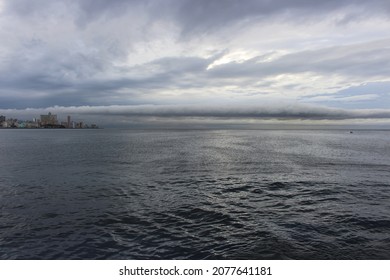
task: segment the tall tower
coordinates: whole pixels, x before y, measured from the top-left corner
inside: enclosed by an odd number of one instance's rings
[[[71,128],[71,118],[68,114],[67,119],[67,128]]]

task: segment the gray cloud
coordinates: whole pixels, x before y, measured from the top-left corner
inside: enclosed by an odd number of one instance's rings
[[[145,106],[117,106],[98,108],[100,107],[85,108],[87,113],[91,114],[105,112],[121,115],[130,116],[139,116],[176,117],[207,117],[230,118],[265,118],[288,119],[324,119],[328,120],[366,118],[390,118],[390,110],[346,110],[331,108],[310,106],[306,105],[292,105],[282,106],[278,105],[256,106],[244,106],[246,107],[234,106],[217,107],[209,106],[159,106],[147,105]]]
[[[110,62],[93,56],[85,56],[81,54],[71,55],[64,59],[55,55],[46,55],[41,58],[23,62],[27,58],[16,58],[11,65],[3,70],[0,79],[1,91],[22,92],[32,92],[33,96],[37,92],[48,92],[43,96],[42,105],[50,106],[62,104],[67,100],[66,105],[100,105],[110,105],[110,98],[124,96],[119,90],[125,90],[127,99],[122,101],[128,104],[140,103],[134,99],[136,92],[147,90],[152,95],[160,90],[185,89],[206,89],[212,87],[222,87],[233,84],[245,86],[254,85],[266,77],[284,74],[304,73],[308,72],[324,75],[332,75],[337,74],[365,79],[376,78],[387,78],[390,71],[390,55],[389,40],[346,46],[339,46],[311,51],[305,51],[285,55],[268,62],[259,62],[259,56],[243,62],[232,62],[216,66],[208,71],[206,67],[222,55],[215,56],[206,59],[198,57],[165,57],[145,64],[122,68],[115,77],[105,77],[105,72],[109,73],[113,68]],[[20,107],[36,106],[36,101],[29,103],[29,95],[21,101],[19,95],[14,95],[15,100],[20,99]],[[12,98],[3,94],[0,98],[1,104],[9,104]],[[24,69],[15,69],[16,65],[24,65]]]
[[[321,15],[345,8],[357,7],[359,12],[367,16],[380,13],[386,14],[390,12],[390,3],[385,0],[334,0],[322,1],[300,0],[275,0],[271,1],[265,0],[226,0],[222,2],[218,0],[116,0],[109,1],[101,0],[39,0],[35,1],[23,0],[5,1],[7,11],[24,17],[29,16],[49,15],[56,11],[61,14],[71,12],[75,23],[83,27],[94,21],[101,19],[109,20],[124,16],[130,11],[136,11],[144,14],[150,19],[174,20],[180,27],[183,34],[191,33],[199,31],[205,32],[225,27],[232,24],[253,20],[266,19],[278,15],[283,15],[285,19],[297,20],[297,15],[301,18],[315,18]],[[347,16],[342,20],[347,21],[352,17]],[[57,11],[61,8],[62,12]]]
[[[390,70],[390,40],[383,40],[374,42],[343,46],[337,46],[314,50],[309,50],[285,55],[273,61],[267,62],[259,62],[260,57],[255,57],[247,61],[238,63],[234,62],[220,65],[214,68],[210,72],[213,77],[222,77],[226,78],[255,76],[260,77],[290,73],[314,72],[323,74],[340,73],[344,75],[371,77],[376,76],[387,77]]]
[[[303,21],[316,21],[330,13],[341,10],[347,11],[336,23],[345,24],[351,21],[380,14],[387,16],[390,12],[390,5],[388,1],[384,0],[375,0],[371,1],[359,0],[334,0],[322,1],[300,0],[275,0],[271,1],[265,0],[227,0],[222,2],[218,0],[197,0],[199,1],[186,0],[170,1],[159,1],[158,9],[160,12],[160,16],[172,18],[178,23],[181,29],[181,35],[184,37],[190,37],[196,34],[214,32],[222,28],[226,28],[235,24],[247,24],[250,22],[272,20],[279,20],[296,22]],[[166,9],[167,5],[172,9]]]
[[[363,119],[386,119],[390,118],[390,109],[368,109],[353,110],[333,108],[306,104],[289,104],[268,104],[261,106],[238,106],[234,105],[206,106],[186,105],[182,106],[174,105],[128,105],[94,106],[64,107],[58,106],[38,109],[30,108],[21,110],[9,109],[1,111],[1,114],[14,114],[19,113],[38,114],[49,111],[62,114],[71,114],[84,115],[101,116],[146,117],[175,118],[231,118],[235,119],[240,118],[267,119],[300,120],[340,120]]]
[[[307,96],[301,99],[301,101],[315,103],[313,102],[317,102],[323,105],[333,107],[342,105],[343,108],[350,108],[354,109],[363,108],[377,108],[388,109],[390,102],[390,82],[376,82],[374,83],[364,83],[357,86],[349,87],[345,89],[339,91],[335,93],[324,93],[316,95]]]
[[[360,83],[388,82],[390,70],[390,42],[385,30],[389,23],[390,2],[383,0],[332,0],[328,1],[292,0],[258,1],[220,0],[136,0],[130,1],[78,0],[3,0],[0,10],[0,109],[35,107],[39,108],[54,107],[68,109],[73,108],[82,115],[83,108],[90,113],[103,114],[107,109],[110,114],[130,117],[189,118],[261,118],[316,119],[388,118],[388,111],[371,111],[367,113],[337,109],[292,106],[287,109],[280,107],[217,107],[221,103],[261,104],[269,98],[309,101],[314,96],[327,95],[326,79],[336,79],[334,92],[340,95],[333,100],[352,101],[375,96],[389,102],[377,89],[368,92],[360,92],[356,85]],[[140,104],[171,104],[173,107],[131,106]],[[192,103],[207,105],[198,108],[174,106]],[[386,108],[386,106],[372,101],[366,108]],[[274,78],[285,74],[292,75],[291,82]],[[241,53],[244,58],[225,59],[236,52]],[[314,76],[313,82],[304,80],[306,74]],[[127,107],[108,107],[115,104],[130,105]],[[351,110],[357,105],[349,101]],[[347,96],[342,92],[351,89]],[[348,31],[357,35],[344,34]],[[222,62],[211,67],[217,61]]]

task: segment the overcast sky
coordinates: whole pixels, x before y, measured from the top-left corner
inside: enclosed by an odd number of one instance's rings
[[[130,124],[134,123],[184,120],[190,123],[214,122],[221,123],[301,122],[306,123],[360,123],[390,125],[390,0],[331,0],[323,1],[301,0],[94,0],[0,0],[0,114],[10,117],[33,117],[50,110],[62,116],[71,114],[97,122]]]

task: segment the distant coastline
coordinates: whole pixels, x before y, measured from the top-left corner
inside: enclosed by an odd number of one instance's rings
[[[75,128],[57,127],[0,127],[0,130],[46,130],[50,129],[50,130],[54,129],[67,130],[77,130],[94,129],[103,129],[100,127],[91,127]]]
[[[86,124],[82,121],[75,121],[71,119],[71,116],[67,116],[66,121],[58,121],[57,115],[53,114],[50,112],[46,115],[40,115],[40,119],[34,118],[31,120],[19,120],[15,118],[7,118],[0,114],[0,128],[5,129],[98,129],[99,127],[95,124]]]

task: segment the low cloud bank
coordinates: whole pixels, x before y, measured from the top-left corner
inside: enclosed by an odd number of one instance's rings
[[[135,117],[140,118],[144,117],[171,118],[213,118],[236,119],[270,119],[293,120],[332,120],[365,119],[390,119],[390,109],[342,109],[311,105],[307,104],[284,104],[280,105],[240,106],[227,105],[221,106],[210,106],[188,105],[184,106],[176,105],[124,105],[67,107],[57,106],[46,108],[8,109],[0,110],[0,114],[10,117],[17,117],[19,118],[28,116],[37,117],[41,114],[45,114],[49,112],[60,115],[76,115],[94,117],[98,118],[106,116],[129,117]]]

